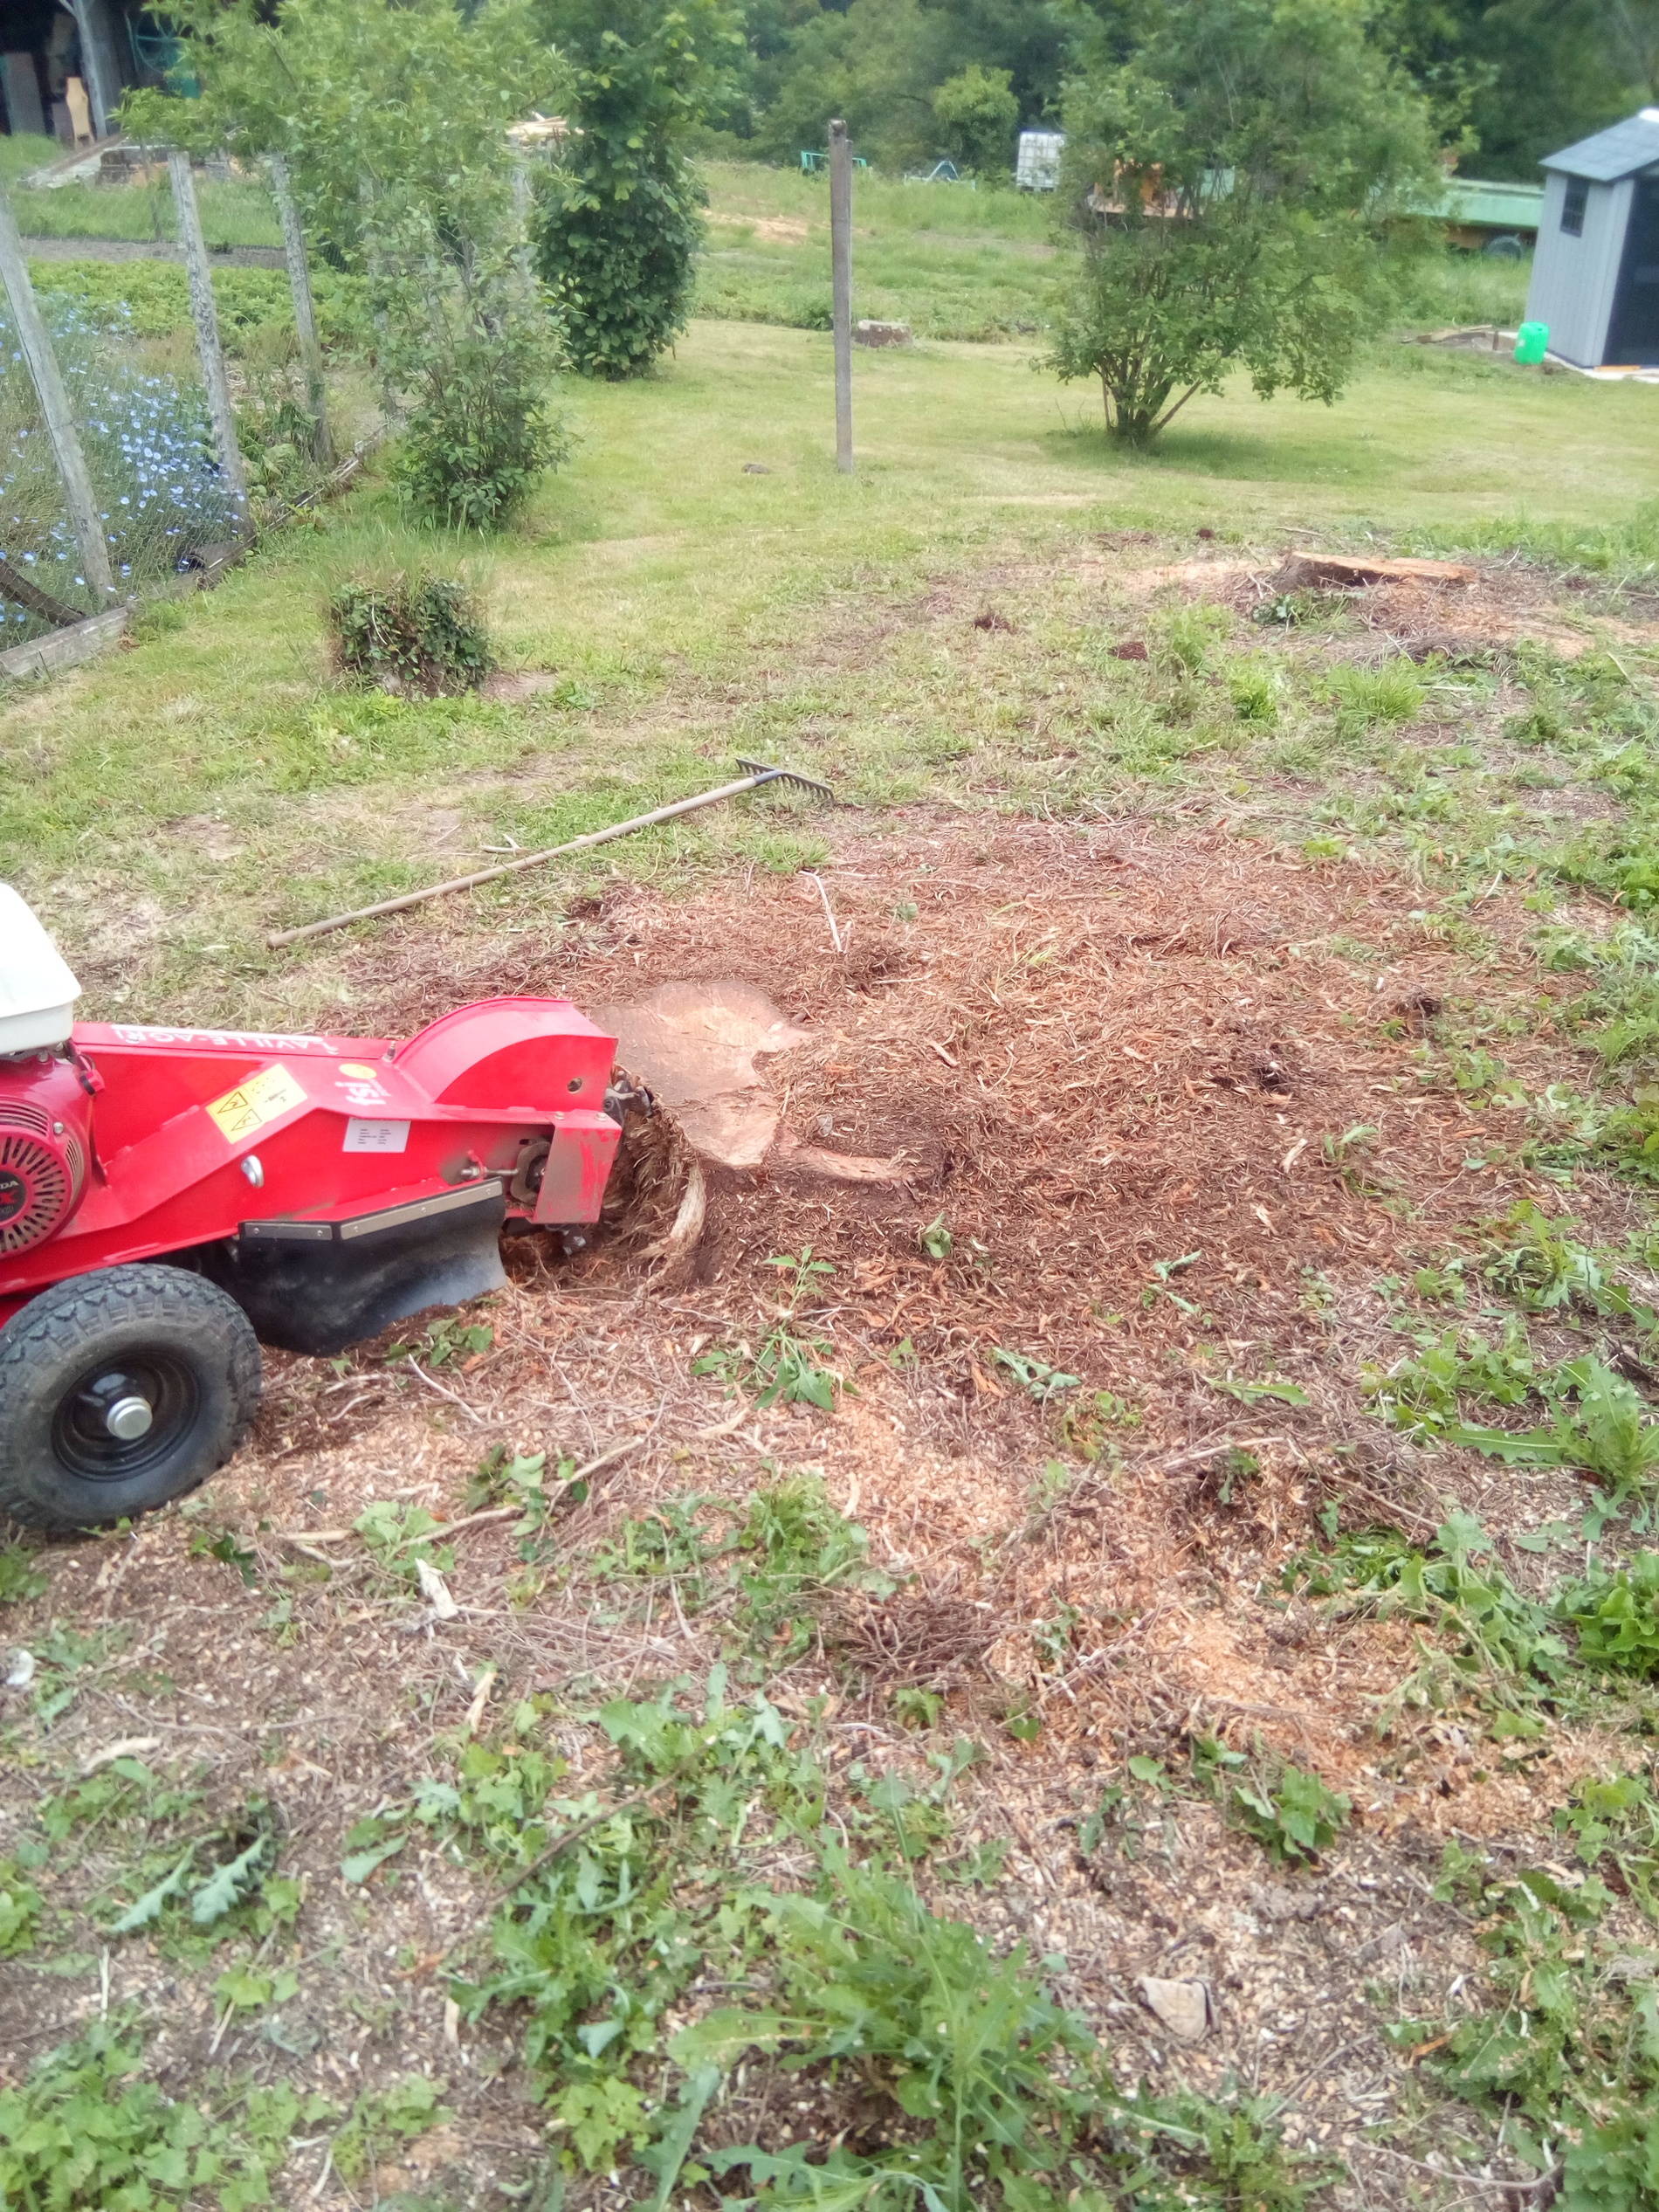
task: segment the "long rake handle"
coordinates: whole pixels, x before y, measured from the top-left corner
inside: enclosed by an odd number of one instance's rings
[[[777,769],[766,769],[550,848],[516,857],[507,862],[299,927],[268,934],[266,943],[274,949],[342,928],[355,922],[405,910],[437,897],[473,887],[542,865],[554,858],[594,847],[738,796],[780,777]]]

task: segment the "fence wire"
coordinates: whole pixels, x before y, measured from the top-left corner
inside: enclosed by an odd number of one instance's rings
[[[61,262],[34,293],[56,355],[107,542],[119,600],[142,599],[171,590],[247,531],[249,517],[233,496],[217,453],[205,383],[180,270],[177,316],[159,313],[150,284],[139,314],[102,276],[94,244],[148,232],[171,239],[178,234],[171,192],[149,172],[133,183],[74,188],[86,209],[62,211],[63,236],[88,236],[88,284],[71,290]],[[50,441],[11,314],[0,293],[0,646],[26,643],[100,607],[86,581]],[[306,383],[291,325],[242,332],[229,371],[244,467],[259,501],[292,499],[308,488],[315,467]],[[197,185],[206,235],[216,246],[231,229],[264,244],[280,236],[276,204],[265,180],[247,174]],[[258,280],[288,288],[284,273]]]

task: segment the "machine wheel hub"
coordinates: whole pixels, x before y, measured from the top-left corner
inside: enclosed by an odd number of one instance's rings
[[[80,1376],[61,1399],[53,1425],[53,1444],[60,1463],[79,1475],[100,1480],[127,1480],[165,1454],[196,1416],[200,1395],[196,1378],[183,1362],[160,1352],[132,1357],[115,1368],[101,1364]]]

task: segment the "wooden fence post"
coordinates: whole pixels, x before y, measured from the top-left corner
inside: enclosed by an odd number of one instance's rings
[[[191,307],[220,472],[236,505],[238,535],[246,533],[248,517],[248,493],[231,399],[208,258],[189,155],[176,148],[169,153],[169,174],[186,264]]]
[[[108,609],[117,596],[107,538],[59,365],[32,291],[20,236],[7,196],[0,191],[0,270],[21,348],[33,382],[57,465],[85,578],[99,611]]]
[[[537,284],[532,232],[533,216],[533,190],[528,159],[522,148],[514,147],[512,156],[512,198],[519,235],[514,254],[522,283],[533,296]]]
[[[845,121],[837,120],[829,123],[829,143],[832,257],[832,280],[837,468],[843,472],[853,472],[851,323],[851,222],[852,162]]]
[[[306,380],[310,409],[313,423],[313,451],[320,465],[330,466],[335,456],[327,414],[327,398],[321,352],[318,335],[303,231],[285,156],[274,154],[268,158],[268,168],[281,226],[300,355]]]

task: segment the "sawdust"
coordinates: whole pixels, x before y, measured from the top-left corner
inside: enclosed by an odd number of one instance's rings
[[[485,1348],[429,1375],[371,1345],[336,1366],[276,1355],[255,1444],[189,1510],[61,1561],[51,1603],[62,1618],[107,1617],[134,1637],[122,1662],[166,1680],[169,1741],[201,1753],[217,1805],[271,1791],[286,1822],[285,1866],[307,1882],[308,1987],[285,2016],[304,2050],[293,2075],[336,2096],[421,2070],[450,2085],[470,2188],[518,2174],[540,2131],[514,2091],[513,2024],[494,2015],[448,2043],[436,1960],[483,1921],[467,1876],[432,1850],[365,1916],[338,1874],[345,1829],[420,1779],[428,1729],[464,1731],[484,1665],[499,1670],[491,1699],[703,1676],[719,1654],[718,1624],[589,1605],[557,1575],[509,1605],[518,1548],[499,1524],[456,1540],[454,1621],[407,1630],[338,1533],[377,1499],[459,1515],[487,1451],[611,1459],[560,1529],[570,1559],[659,1501],[693,1491],[732,1509],[774,1470],[816,1468],[898,1589],[824,1603],[819,1643],[776,1689],[785,1711],[816,1709],[875,1774],[915,1759],[891,1715],[894,1685],[930,1690],[988,1755],[960,1787],[966,1835],[1008,1845],[1008,1881],[948,1901],[999,1940],[1064,1955],[1059,1991],[1094,2019],[1126,2077],[1220,2091],[1229,2078],[1285,2099],[1292,2137],[1334,2150],[1380,2203],[1395,2180],[1369,2135],[1401,2094],[1373,1984],[1425,2017],[1477,1963],[1471,1938],[1431,1892],[1442,1840],[1535,1833],[1574,1779],[1617,1763],[1609,1741],[1563,1728],[1507,1760],[1435,1718],[1385,1741],[1376,1718],[1422,1656],[1408,1623],[1338,1616],[1287,1595],[1284,1576],[1325,1503],[1422,1533],[1462,1504],[1500,1537],[1573,1506],[1576,1480],[1413,1451],[1366,1414],[1360,1367],[1396,1349],[1375,1278],[1463,1247],[1522,1197],[1556,1212],[1560,1194],[1524,1164],[1519,1120],[1434,1080],[1433,1041],[1474,1002],[1507,1018],[1506,1059],[1530,1088],[1587,1082],[1588,1058],[1552,1025],[1552,992],[1523,945],[1537,918],[1504,893],[1481,907],[1482,950],[1450,947],[1424,924],[1421,888],[1379,868],[1309,864],[1229,832],[960,820],[917,809],[873,831],[842,818],[823,876],[849,953],[837,953],[811,883],[755,874],[674,904],[623,882],[589,899],[559,937],[415,917],[360,953],[349,980],[365,1023],[395,1037],[472,995],[547,990],[600,1009],[688,982],[743,983],[806,1039],[761,1070],[768,1109],[814,1147],[848,1157],[905,1155],[898,1185],[802,1185],[767,1165],[710,1171],[706,1222],[687,1274],[646,1257],[681,1199],[689,1147],[667,1115],[632,1126],[602,1232],[576,1261],[514,1246]],[[1182,1797],[1160,1809],[1140,1853],[1083,1849],[1081,1828],[1130,1752],[1181,1772],[1200,1734],[1297,1761],[1353,1801],[1354,1827],[1323,1867],[1281,1876],[1209,1806]],[[807,1250],[831,1265],[799,1313],[843,1380],[838,1409],[756,1405],[696,1362],[708,1346],[751,1344],[779,1315],[779,1256]],[[216,2028],[205,1983],[163,2005],[167,1961],[135,1944],[117,1950],[110,2002],[145,1997],[163,2019],[158,2062],[188,2081]],[[8,1998],[0,2031],[26,2057],[99,1999],[33,1974]],[[89,1688],[53,1746],[72,1758],[154,1722],[118,1674]],[[1204,1981],[1214,2025],[1180,2057],[1139,1995],[1139,1977]],[[1629,1199],[1581,1178],[1573,1204],[1591,1233],[1618,1234]],[[255,1562],[259,1588],[191,1539],[223,1528]],[[260,2057],[257,2026],[233,2024],[217,2057],[232,2069]],[[580,1795],[586,1740],[564,1724],[548,1733]],[[264,1627],[278,1590],[307,1632],[292,1650]],[[1243,1402],[1226,1385],[1266,1379],[1307,1401]],[[383,1981],[381,2023],[337,2028]],[[1016,1709],[1041,1723],[1036,1741],[1014,1743],[999,1724]]]

